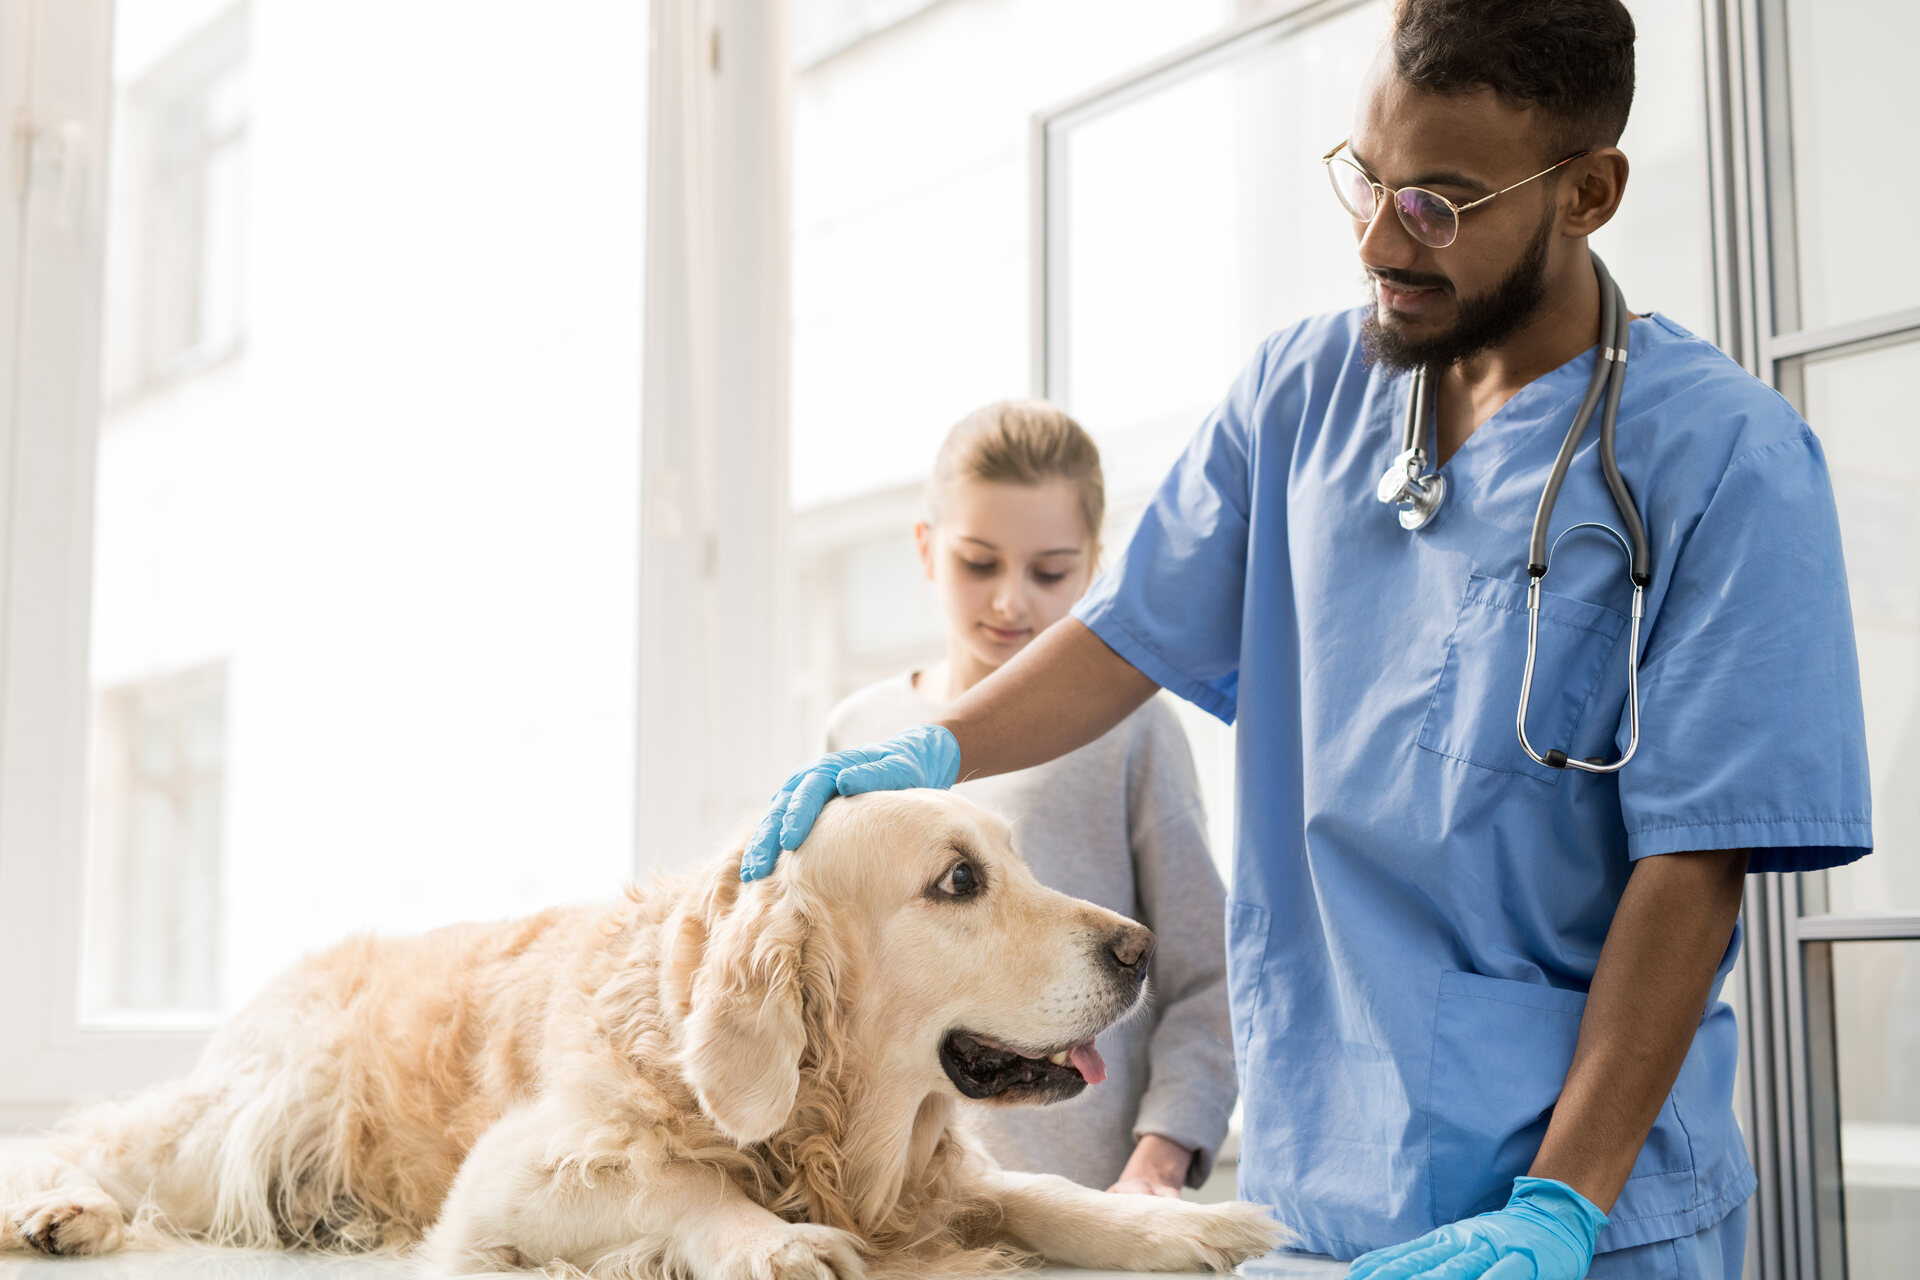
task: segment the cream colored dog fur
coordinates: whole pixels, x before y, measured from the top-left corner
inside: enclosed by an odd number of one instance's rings
[[[80,1114],[57,1134],[0,1164],[0,1248],[84,1254],[181,1238],[235,1246],[416,1250],[433,1272],[469,1273],[555,1265],[599,1276],[750,1280],[829,1280],[994,1269],[1040,1260],[1137,1270],[1225,1269],[1273,1247],[1282,1233],[1259,1208],[1108,1194],[1052,1176],[999,1172],[965,1133],[960,1080],[1042,1077],[998,1095],[1004,1100],[1075,1091],[1076,1067],[1045,1062],[1137,1007],[1151,934],[1123,917],[1040,886],[1013,849],[1003,823],[951,794],[909,791],[830,803],[805,846],[760,883],[740,884],[736,848],[695,880],[636,889],[619,905],[550,910],[517,922],[452,926],[416,938],[357,938],[295,966],[218,1033],[190,1078]],[[955,1067],[969,1044],[988,1058]]]

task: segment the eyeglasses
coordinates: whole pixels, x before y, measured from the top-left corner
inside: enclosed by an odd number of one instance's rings
[[[1351,216],[1363,224],[1371,224],[1379,209],[1381,201],[1390,196],[1402,224],[1412,237],[1428,247],[1445,248],[1457,238],[1460,214],[1491,201],[1498,196],[1554,171],[1564,164],[1591,153],[1585,149],[1568,156],[1534,175],[1466,204],[1457,204],[1434,192],[1418,187],[1389,188],[1373,179],[1349,157],[1338,155],[1351,141],[1345,139],[1322,157],[1336,196]]]

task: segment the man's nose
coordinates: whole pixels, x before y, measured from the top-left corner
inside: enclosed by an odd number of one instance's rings
[[[1421,247],[1402,224],[1390,197],[1380,201],[1373,219],[1361,231],[1358,246],[1360,259],[1365,267],[1407,271],[1418,260]]]

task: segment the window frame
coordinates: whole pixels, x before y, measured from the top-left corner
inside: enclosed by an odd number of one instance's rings
[[[109,406],[158,392],[219,362],[239,355],[246,342],[246,317],[243,311],[245,212],[241,210],[241,245],[236,265],[233,331],[209,335],[196,314],[193,342],[167,349],[166,289],[157,280],[161,262],[172,252],[190,248],[196,313],[205,308],[201,293],[208,254],[205,215],[209,171],[220,158],[237,158],[244,171],[251,130],[250,103],[241,121],[221,134],[197,137],[187,156],[170,156],[166,136],[177,113],[206,97],[208,90],[236,69],[246,75],[250,40],[251,0],[236,0],[184,43],[116,95],[115,109],[124,117],[114,122],[130,146],[126,169],[112,177],[132,189],[109,197],[109,237],[119,230],[130,234],[132,251],[121,314],[106,316],[110,358],[116,336],[125,343],[123,368],[107,360]],[[182,191],[194,192],[196,224],[179,237],[181,219],[176,205]]]
[[[1750,1060],[1770,1059],[1771,1089],[1753,1089],[1751,1133],[1764,1127],[1771,1141],[1754,1152],[1762,1173],[1762,1211],[1756,1215],[1762,1280],[1845,1276],[1844,1187],[1839,1127],[1837,1032],[1831,990],[1832,946],[1846,941],[1920,941],[1920,912],[1832,913],[1811,911],[1810,887],[1803,875],[1767,875],[1748,889],[1748,926],[1766,942],[1749,948],[1745,960],[1752,1005],[1763,1012],[1749,1025]],[[1708,14],[1726,34],[1721,49],[1733,109],[1728,150],[1740,152],[1728,182],[1735,226],[1749,246],[1737,286],[1746,300],[1741,317],[1752,340],[1742,364],[1798,405],[1800,371],[1809,360],[1837,357],[1920,336],[1920,308],[1908,308],[1829,325],[1803,326],[1797,313],[1799,272],[1786,0],[1708,0]]]
[[[100,157],[107,154],[111,65],[111,0],[0,0],[1,44],[23,64],[11,118],[27,122],[4,142],[7,172],[27,176],[4,246],[16,264],[8,328],[0,330],[14,394],[0,411],[0,494],[7,517],[0,536],[0,859],[0,971],[28,976],[0,1047],[0,1123],[44,1123],[73,1097],[107,1094],[190,1064],[205,1037],[188,1032],[86,1029],[78,1018],[86,797],[89,596],[100,339],[104,190]]]

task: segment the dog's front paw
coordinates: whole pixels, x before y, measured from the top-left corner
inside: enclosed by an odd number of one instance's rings
[[[856,1237],[845,1231],[811,1224],[786,1224],[781,1228],[747,1238],[728,1254],[719,1274],[726,1280],[864,1280],[866,1272]]]
[[[1142,1271],[1229,1271],[1245,1261],[1264,1255],[1287,1240],[1291,1234],[1272,1219],[1263,1207],[1245,1202],[1206,1204],[1145,1197],[1133,1210],[1133,1224],[1140,1236],[1119,1266]]]
[[[82,1255],[108,1252],[120,1244],[123,1232],[123,1216],[117,1204],[103,1192],[84,1188],[59,1188],[44,1193],[13,1210],[14,1226],[27,1244],[41,1252],[54,1255]]]
[[[1212,1271],[1229,1271],[1241,1263],[1265,1255],[1289,1240],[1292,1234],[1272,1218],[1264,1207],[1244,1201],[1234,1201],[1219,1204],[1190,1206],[1201,1216],[1192,1228],[1189,1239],[1198,1252],[1200,1265]]]

